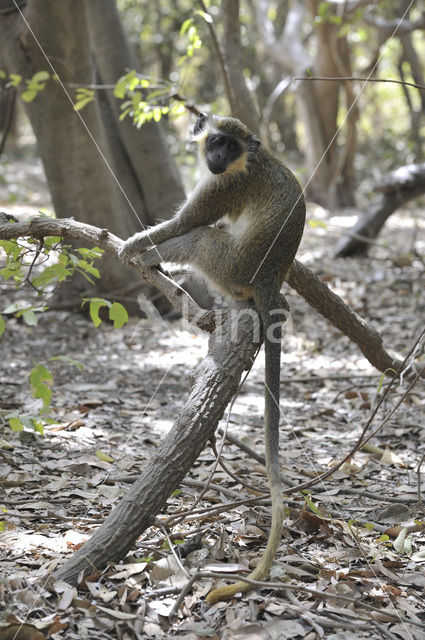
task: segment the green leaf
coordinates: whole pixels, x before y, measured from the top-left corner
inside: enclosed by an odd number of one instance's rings
[[[42,435],[44,435],[44,426],[40,421],[35,419],[31,419],[32,426],[35,432],[37,432],[41,434]]]
[[[171,106],[170,115],[171,118],[175,118],[179,117],[185,113],[185,105],[182,103],[178,103]]]
[[[320,510],[319,509],[314,503],[308,495],[307,494],[304,498],[308,506],[312,512],[320,518],[323,519],[324,517]]]
[[[21,95],[21,99],[26,102],[31,102],[34,100],[38,93],[38,91],[34,90],[26,89]]]
[[[81,247],[83,248],[78,248],[76,251],[83,257],[87,259],[94,259],[102,257],[104,250],[98,247],[89,248]]]
[[[99,316],[99,312],[100,308],[104,306],[103,303],[93,302],[93,300],[90,304],[90,306],[89,311],[91,319],[93,323],[96,328],[100,325],[102,321],[100,317]]]
[[[109,317],[111,321],[113,321],[114,328],[121,328],[124,324],[128,322],[129,317],[127,311],[123,305],[117,302],[113,302],[110,308],[109,313]]]
[[[2,247],[6,253],[8,257],[10,257],[14,259],[18,258],[22,250],[22,248],[18,245],[16,241],[14,241],[0,240],[0,247]]]
[[[8,280],[10,278],[14,278],[17,282],[23,278],[23,270],[19,264],[10,264],[10,265],[0,270],[0,275],[4,280]]]
[[[0,336],[4,333],[6,324],[5,325],[5,321],[1,314],[0,315]]]
[[[18,417],[13,417],[8,419],[9,425],[12,431],[14,431],[18,432],[23,431],[24,426],[23,425],[21,421]]]
[[[60,282],[64,281],[68,277],[72,274],[71,270],[61,263],[63,260],[63,253],[60,257],[58,263],[48,266],[42,271],[38,277],[33,280],[33,285],[38,288],[43,287],[54,282],[56,280]],[[66,258],[66,263],[68,263],[68,258]]]
[[[116,98],[122,99],[126,96],[127,92],[130,88],[132,82],[137,81],[136,75],[136,71],[134,69],[117,80],[113,93]]]
[[[86,272],[92,274],[95,278],[100,278],[100,274],[99,270],[95,267],[94,267],[92,263],[88,262],[85,260],[79,260],[78,262],[78,266]]]
[[[49,358],[49,361],[62,361],[74,365],[72,366],[76,366],[79,370],[83,370],[84,369],[84,365],[80,362],[68,356],[64,355],[59,355],[61,356],[56,356]]]
[[[383,384],[389,372],[391,372],[396,375],[397,375],[397,371],[395,369],[391,368],[387,368],[381,375],[379,379],[378,387],[376,393],[377,394],[381,391]]]
[[[115,461],[114,458],[113,458],[107,454],[99,450],[95,451],[96,455],[100,460],[105,462],[112,463]]]
[[[206,22],[210,24],[214,22],[213,21],[212,16],[208,13],[201,10],[197,10],[193,13],[195,13],[195,15],[200,15],[205,21]]]
[[[123,121],[127,115],[131,112],[131,108],[128,108],[123,111],[119,117],[119,121]]]
[[[39,83],[49,80],[50,76],[50,74],[46,71],[41,71],[37,72],[33,75],[31,80],[34,82]]]
[[[47,249],[52,249],[57,247],[57,246],[61,241],[61,237],[57,236],[49,236],[44,239],[44,247]]]
[[[9,77],[9,81],[7,85],[9,87],[19,87],[17,86],[21,83],[22,77],[22,76],[18,74],[10,73]]]
[[[30,372],[29,378],[32,389],[32,394],[34,397],[42,400],[44,408],[48,407],[51,400],[52,392],[50,387],[53,382],[53,376],[47,368],[40,364],[37,364]]]
[[[23,318],[25,323],[29,326],[35,326],[38,324],[38,320],[36,315],[33,310],[33,309],[29,308],[24,310],[23,310],[21,314]]]
[[[157,107],[153,109],[153,118],[155,122],[159,122],[161,119],[162,115],[162,111],[160,107]]]
[[[75,102],[73,106],[75,111],[80,111],[89,103],[94,101],[94,96],[90,97],[86,96],[86,97],[80,99]]]
[[[310,227],[314,229],[318,228],[322,228],[327,229],[328,227],[327,223],[321,220],[315,219],[307,220]]]
[[[82,300],[82,305],[89,301],[89,313],[93,323],[96,328],[100,325],[102,321],[99,315],[99,309],[105,306],[110,307],[111,303],[105,299],[99,298],[86,298]]]
[[[193,19],[191,18],[187,18],[182,24],[180,30],[180,35],[183,36],[193,24]]]

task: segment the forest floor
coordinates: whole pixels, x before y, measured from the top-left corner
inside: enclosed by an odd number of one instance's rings
[[[165,524],[173,512],[186,510],[186,517],[166,535],[160,526],[147,529],[128,556],[76,589],[62,583],[54,595],[45,588],[48,574],[86,540],[124,494],[171,427],[190,390],[190,372],[206,354],[207,337],[181,321],[132,320],[119,331],[104,322],[97,330],[85,316],[54,310],[43,315],[35,329],[10,316],[0,343],[0,610],[0,638],[102,639],[163,638],[246,640],[315,639],[349,640],[361,638],[425,640],[425,388],[419,382],[403,400],[409,382],[398,379],[370,426],[375,429],[402,398],[401,405],[371,440],[374,452],[361,450],[309,495],[290,495],[287,504],[284,533],[271,576],[275,588],[264,587],[226,603],[207,605],[204,600],[213,583],[213,578],[196,579],[173,618],[169,618],[177,599],[194,571],[242,572],[263,550],[270,522],[270,507],[249,504],[253,494],[218,467],[211,479],[215,456],[207,446],[183,484],[170,497],[158,520]],[[281,459],[283,476],[298,483],[330,468],[352,448],[388,384],[351,342],[314,311],[292,289],[287,292],[294,318],[285,331],[281,380]],[[393,216],[367,258],[334,260],[330,256],[342,226],[349,227],[354,217],[309,207],[309,218],[325,222],[327,226],[308,227],[298,256],[383,336],[386,348],[405,355],[423,329],[425,313],[424,291],[425,219],[423,208],[413,205]],[[257,453],[263,451],[263,358],[261,353],[222,426]],[[28,374],[35,362],[44,364],[53,374],[51,422],[44,421],[44,433],[11,431],[7,415],[34,415],[41,407],[31,394]],[[260,489],[267,485],[263,467],[236,445],[225,442],[221,457],[236,476]],[[31,290],[15,292],[9,283],[0,284],[1,308],[19,298],[31,299]],[[208,489],[192,512],[198,494],[208,483]],[[81,365],[57,359],[64,355]],[[233,505],[245,497],[247,504]]]

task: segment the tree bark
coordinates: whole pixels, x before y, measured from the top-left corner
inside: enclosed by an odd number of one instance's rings
[[[144,224],[154,224],[158,218],[170,218],[177,204],[186,199],[183,186],[175,164],[169,152],[162,128],[154,121],[146,123],[139,132],[133,125],[130,118],[118,121],[121,114],[120,103],[113,95],[113,89],[108,89],[103,92],[106,98],[109,112],[112,116],[113,128],[108,127],[108,139],[115,137],[122,148],[125,161],[115,158],[114,165],[121,181],[130,173],[129,185],[125,191],[131,201],[142,207]],[[128,45],[114,0],[85,0],[85,7],[92,51],[95,56],[101,83],[108,85],[115,84],[119,77],[125,74],[129,68],[139,70],[139,65]]]
[[[253,133],[259,134],[260,130],[260,122],[257,108],[253,100],[252,95],[247,86],[243,73],[243,61],[241,37],[240,32],[239,9],[239,0],[222,0],[221,8],[224,31],[222,45],[224,65],[229,81],[230,92],[229,99],[232,116],[239,118]]]
[[[163,508],[171,492],[178,486],[195,462],[208,441],[213,435],[226,407],[237,389],[242,373],[252,362],[258,343],[254,341],[252,317],[241,310],[237,318],[231,317],[211,335],[208,353],[206,357],[193,373],[195,381],[191,394],[168,435],[161,443],[152,459],[148,462],[139,478],[90,539],[63,565],[53,574],[53,578],[75,584],[81,572],[86,575],[124,557],[133,547],[136,540],[146,528],[154,523],[156,514]],[[232,335],[237,337],[232,341]]]
[[[357,117],[352,89],[344,84],[348,112],[345,148],[338,142],[340,138],[337,117],[342,84],[338,81],[332,82],[330,87],[323,83],[298,81],[295,93],[299,115],[304,127],[304,149],[307,167],[306,193],[310,199],[324,206],[341,205],[354,202],[353,166],[355,143],[355,129]],[[341,25],[335,23],[326,15],[317,20],[320,0],[295,0],[291,5],[282,34],[276,34],[273,22],[267,17],[269,0],[257,0],[258,24],[267,54],[278,64],[285,75],[292,74],[303,77],[308,69],[318,76],[334,77],[345,75],[341,71],[349,69],[349,48],[344,38],[337,35]],[[304,43],[302,30],[306,4],[314,21],[314,30],[317,40],[317,53],[312,61]],[[333,5],[329,4],[329,11],[334,11]]]
[[[53,74],[52,66],[60,81],[49,80],[33,101],[24,103],[36,137],[57,217],[72,216],[79,220],[87,220],[100,227],[107,226],[114,233],[127,237],[141,228],[138,218],[145,223],[152,223],[158,214],[165,218],[184,197],[183,189],[158,124],[130,132],[128,122],[119,127],[117,123],[117,111],[112,112],[111,101],[103,101],[96,92],[94,102],[86,106],[80,115],[73,109],[72,102],[75,97],[75,86],[91,86],[101,72],[113,83],[132,65],[113,0],[102,0],[101,9],[97,1],[56,2],[52,0],[28,0],[24,13],[25,21],[18,12],[0,14],[0,54],[8,72],[19,74],[26,80],[42,69]],[[125,289],[135,281],[134,270],[113,260],[103,263],[102,277],[93,290],[84,292],[88,295],[105,295]],[[95,25],[89,25],[89,21],[102,19],[111,41],[111,47],[121,47],[119,51],[111,52],[101,39]],[[21,81],[19,93],[25,88]],[[88,288],[85,280],[82,287]]]
[[[292,265],[288,278],[288,283],[315,309],[355,343],[372,365],[382,372],[392,375],[399,370],[402,360],[397,354],[390,354],[384,349],[381,335],[371,327],[356,313],[350,309],[339,296],[330,290],[328,286],[324,283],[309,269],[300,262],[296,261]]]

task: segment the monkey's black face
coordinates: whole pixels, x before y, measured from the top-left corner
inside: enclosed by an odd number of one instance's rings
[[[234,137],[218,133],[213,133],[208,136],[206,143],[206,158],[208,169],[214,174],[221,174],[225,172],[229,165],[237,159],[242,154],[243,150],[240,142]]]

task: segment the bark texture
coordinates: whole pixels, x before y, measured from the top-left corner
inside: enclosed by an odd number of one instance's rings
[[[221,8],[224,31],[222,42],[223,59],[225,72],[228,78],[229,93],[228,97],[231,109],[232,116],[239,118],[253,133],[259,134],[260,130],[260,121],[257,108],[253,100],[252,95],[248,88],[243,74],[244,64],[240,30],[239,11],[239,0],[222,0]]]
[[[294,261],[288,277],[288,283],[315,309],[355,343],[357,344],[369,362],[379,370],[390,375],[397,371],[403,360],[397,355],[388,353],[383,346],[382,337],[376,330],[367,325],[365,321],[356,313],[336,294],[309,269],[298,261]]]
[[[242,373],[251,363],[258,345],[253,339],[252,319],[241,310],[238,324],[237,339],[233,341],[229,338],[234,327],[234,317],[211,334],[208,355],[194,372],[195,382],[191,393],[171,430],[143,471],[140,477],[89,540],[63,565],[54,573],[53,578],[75,584],[79,575],[90,573],[124,557],[132,548],[139,535],[155,521],[155,516],[164,506],[168,497],[184,478],[213,434],[227,406],[237,389]]]
[[[0,14],[0,56],[7,72],[21,75],[23,79],[18,88],[20,94],[25,87],[25,81],[41,70],[57,74],[58,82],[51,78],[33,101],[24,103],[35,134],[57,216],[89,221],[99,227],[107,226],[111,232],[127,237],[147,224],[151,224],[157,216],[167,217],[184,197],[182,185],[158,123],[136,130],[130,122],[118,123],[119,106],[108,93],[95,92],[95,100],[78,113],[73,108],[77,87],[92,86],[103,79],[113,83],[131,67],[133,62],[125,41],[114,0],[76,0],[72,2],[56,2],[52,0],[28,0],[22,15],[16,11]],[[87,295],[105,295],[126,289],[135,279],[134,270],[113,260],[105,260],[101,278],[94,291],[86,291]]]
[[[290,5],[282,32],[278,33],[272,20],[268,16],[269,0],[257,0],[257,24],[266,53],[281,70],[283,77],[281,84],[282,92],[291,86],[290,76],[298,75],[295,92],[298,113],[304,129],[303,144],[307,167],[306,193],[310,199],[325,206],[354,204],[353,166],[356,136],[357,112],[354,93],[350,84],[337,81],[329,83],[302,81],[308,69],[308,75],[335,77],[351,74],[350,51],[346,38],[341,33],[341,25],[331,20],[337,10],[334,4],[328,3],[329,16],[319,18],[320,0],[294,0]],[[314,60],[310,57],[305,42],[303,31],[306,9],[311,13],[317,45]],[[340,131],[337,121],[339,103],[341,96],[345,97],[348,112],[344,128],[346,135],[343,149],[339,143]],[[345,4],[340,17],[343,21],[349,18],[350,8]]]

